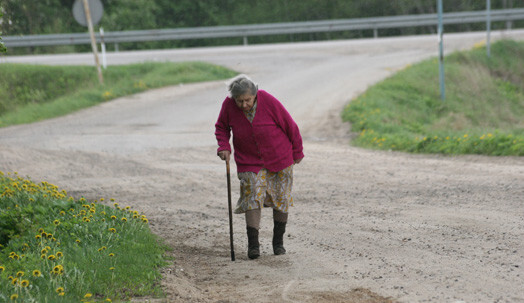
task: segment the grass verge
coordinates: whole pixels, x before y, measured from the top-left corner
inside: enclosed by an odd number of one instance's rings
[[[150,231],[147,218],[128,207],[121,208],[116,202],[113,207],[104,206],[97,201],[89,202],[82,198],[78,200],[66,197],[67,193],[54,185],[44,182],[37,184],[16,174],[5,174],[0,171],[0,302],[16,301],[21,302],[87,302],[123,300],[138,296],[163,296],[159,284],[161,276],[157,269],[165,264],[164,254],[166,249]]]
[[[486,48],[481,45],[469,51],[453,53],[445,58],[446,100],[441,101],[438,78],[438,62],[435,58],[410,66],[372,87],[347,105],[342,114],[343,119],[352,123],[352,130],[360,133],[352,142],[354,145],[369,148],[421,153],[503,155],[524,156],[524,86],[524,43],[506,40],[491,44],[491,58],[486,57]]]
[[[88,66],[50,66],[15,64],[0,64],[0,127],[17,124],[28,123],[64,115],[111,99],[144,91],[148,89],[177,84],[225,79],[234,76],[235,72],[220,66],[199,62],[188,62],[182,63],[162,62],[111,66],[103,72],[104,78],[104,85],[99,84],[95,68]]]

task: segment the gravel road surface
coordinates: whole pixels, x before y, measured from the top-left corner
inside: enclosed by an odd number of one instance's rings
[[[109,53],[109,65],[148,61],[204,61],[219,64],[250,75],[259,85],[282,101],[297,122],[303,134],[306,159],[295,167],[295,206],[291,211],[285,244],[289,254],[274,257],[271,251],[271,210],[264,209],[261,232],[262,256],[257,261],[247,260],[244,217],[234,216],[236,262],[230,262],[225,165],[216,155],[214,126],[221,103],[227,93],[224,81],[166,87],[119,99],[63,117],[37,123],[0,129],[0,171],[15,171],[36,181],[45,180],[55,184],[77,197],[115,199],[122,205],[128,205],[148,215],[153,232],[161,236],[172,249],[173,263],[164,270],[162,285],[170,302],[524,302],[524,157],[503,157],[420,155],[366,150],[350,146],[350,126],[341,121],[340,112],[349,101],[370,86],[412,63],[437,55],[437,36],[395,38],[152,51]],[[93,64],[92,54],[1,57],[0,62],[18,62],[40,64]],[[446,52],[469,48],[485,39],[485,33],[445,35]],[[524,31],[493,32],[492,38],[509,37],[524,39]],[[238,181],[233,173],[233,196],[238,198]]]

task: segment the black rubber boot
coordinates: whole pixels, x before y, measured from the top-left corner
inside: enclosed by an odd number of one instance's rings
[[[260,256],[260,252],[259,248],[260,246],[258,238],[259,236],[259,231],[256,229],[248,226],[247,228],[248,242],[248,255],[249,259],[255,259],[259,257]]]
[[[272,242],[273,246],[273,250],[275,255],[281,255],[286,253],[286,251],[283,245],[283,236],[285,232],[286,222],[282,222],[274,221],[273,240]]]

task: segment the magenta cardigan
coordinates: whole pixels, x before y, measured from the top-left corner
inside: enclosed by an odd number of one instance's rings
[[[227,97],[223,102],[219,116],[215,126],[215,135],[219,146],[217,152],[224,150],[232,151],[229,142],[231,129],[233,135],[234,157],[237,167],[237,172],[251,172],[258,173],[263,167],[273,172],[278,172],[292,165],[294,161],[304,157],[301,134],[297,125],[279,100],[263,90],[259,90],[257,94],[257,107],[255,116],[251,124],[241,109],[235,103],[234,99]]]

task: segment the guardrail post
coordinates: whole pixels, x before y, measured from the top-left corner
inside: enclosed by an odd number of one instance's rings
[[[244,36],[243,39],[243,45],[246,46],[248,45],[248,40],[247,36]]]
[[[378,38],[378,29],[376,27],[373,29],[374,37],[374,38]]]

